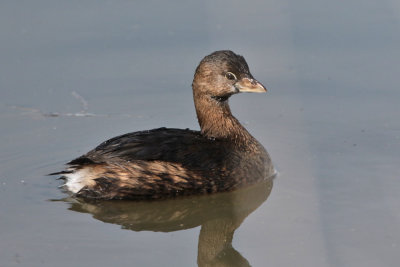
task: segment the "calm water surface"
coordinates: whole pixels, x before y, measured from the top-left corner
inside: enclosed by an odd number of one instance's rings
[[[399,266],[400,262],[400,77],[400,5],[398,1],[353,0],[345,2],[307,0],[303,1],[167,1],[13,1],[3,0],[0,7],[0,266],[319,266]],[[198,129],[190,87],[195,67],[203,56],[218,49],[230,49],[245,56],[255,77],[270,89],[266,95],[243,94],[232,97],[231,106],[234,113],[269,151],[279,172],[277,179],[233,193],[156,202],[84,202],[73,199],[57,188],[62,183],[44,174],[62,169],[64,163],[87,151],[106,139],[127,132],[164,126]]]

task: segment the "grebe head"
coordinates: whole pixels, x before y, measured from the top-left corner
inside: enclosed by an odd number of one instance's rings
[[[203,58],[196,70],[193,82],[193,89],[195,97],[198,95],[206,95],[217,100],[222,101],[227,100],[231,95],[242,92],[266,92],[267,90],[261,83],[254,79],[243,56],[238,55],[231,51],[227,50],[223,50],[221,51],[217,51]]]

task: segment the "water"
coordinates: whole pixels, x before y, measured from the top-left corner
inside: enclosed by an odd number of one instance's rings
[[[392,0],[382,2],[353,0],[345,2],[308,1],[171,1],[167,3],[122,1],[39,1],[1,1],[0,6],[0,152],[0,266],[197,266],[248,266],[398,266],[400,241],[400,127],[399,86],[400,4]],[[194,69],[203,56],[217,49],[230,49],[245,56],[255,77],[268,87],[270,93],[263,95],[244,94],[235,96],[230,100],[233,112],[269,151],[279,172],[275,181],[230,194],[151,203],[85,203],[70,199],[57,187],[62,183],[44,174],[60,170],[65,162],[89,150],[107,138],[127,132],[164,126],[198,129],[190,89]]]

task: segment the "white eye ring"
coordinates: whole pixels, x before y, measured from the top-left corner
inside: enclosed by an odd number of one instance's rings
[[[237,80],[237,79],[236,75],[231,72],[227,72],[225,75],[225,77],[229,80]]]

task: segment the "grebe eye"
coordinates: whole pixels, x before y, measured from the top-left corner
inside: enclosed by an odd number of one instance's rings
[[[237,79],[236,75],[231,72],[227,72],[225,75],[225,77],[229,80],[237,80]]]

